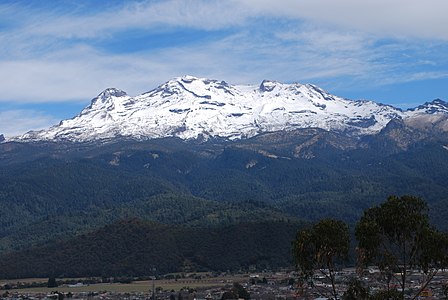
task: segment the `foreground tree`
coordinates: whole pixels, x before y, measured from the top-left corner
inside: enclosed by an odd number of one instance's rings
[[[234,283],[232,289],[229,291],[224,292],[221,298],[221,300],[235,299],[239,299],[250,300],[250,295],[247,291],[242,285],[238,283]]]
[[[322,295],[331,297],[337,300],[338,296],[335,284],[336,262],[346,259],[348,255],[349,245],[349,232],[348,227],[344,222],[331,219],[324,219],[310,228],[300,230],[297,234],[294,244],[294,256],[297,268],[301,275],[301,287],[305,286],[305,281],[312,285],[312,280],[315,270],[319,270],[331,283],[331,290],[318,290]]]
[[[55,277],[53,276],[49,278],[47,282],[47,287],[50,288],[58,287],[58,285]]]
[[[362,283],[362,282],[357,279],[353,279],[349,282],[347,290],[344,293],[342,297],[343,300],[369,300],[371,299],[369,291],[369,289],[365,287]]]
[[[448,283],[446,283],[443,287],[443,291],[444,299],[447,300],[448,300]]]
[[[402,294],[396,290],[387,290],[383,291],[379,291],[373,295],[368,299],[373,300],[386,300],[384,299],[391,300],[401,300],[402,298]]]
[[[385,276],[387,284],[387,292],[389,292],[391,280],[395,280],[400,286],[401,299],[404,299],[405,290],[408,285],[408,276],[417,269],[423,272],[422,286],[411,298],[417,298],[441,268],[447,265],[448,242],[447,235],[439,232],[429,225],[428,209],[426,203],[418,197],[406,196],[399,197],[391,196],[379,206],[367,209],[356,227],[355,234],[358,241],[358,254],[359,263],[363,266],[374,264],[378,266]]]

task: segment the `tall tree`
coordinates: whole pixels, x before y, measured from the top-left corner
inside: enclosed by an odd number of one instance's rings
[[[412,299],[418,297],[437,273],[439,269],[447,264],[448,239],[446,234],[441,233],[429,225],[428,208],[425,201],[413,196],[404,196],[400,197],[390,196],[385,202],[375,207],[366,210],[356,227],[355,234],[358,241],[359,263],[363,266],[370,264],[376,264],[387,278],[387,290],[389,290],[391,279],[400,284],[401,296],[403,300],[405,290],[408,285],[409,275],[416,269],[423,271],[424,275],[422,287],[415,292]]]
[[[360,280],[356,279],[353,279],[349,282],[347,290],[344,293],[342,297],[343,300],[368,300],[371,298],[369,293],[369,289],[364,286]]]
[[[334,297],[333,299],[338,299],[338,294],[335,283],[335,275],[337,268],[336,263],[348,257],[349,244],[350,243],[348,226],[342,221],[330,219],[324,219],[310,227],[299,231],[294,242],[294,256],[297,267],[301,274],[301,285],[306,281],[312,284],[312,280],[315,270],[319,270],[331,283],[331,290],[319,290],[322,295]]]
[[[58,286],[56,279],[54,276],[52,276],[48,279],[47,286],[49,288],[53,288]]]
[[[444,299],[447,300],[448,300],[448,283],[444,285],[443,286],[443,291]]]

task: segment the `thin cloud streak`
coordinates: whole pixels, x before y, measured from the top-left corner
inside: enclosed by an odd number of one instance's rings
[[[46,114],[42,112],[34,110],[25,110],[11,110],[0,112],[0,134],[4,134],[6,138],[7,137],[15,136],[23,133],[27,131],[31,128],[35,130],[47,128],[52,125],[57,124],[58,120],[54,117]]]
[[[170,0],[166,1],[146,1],[134,3],[130,2],[120,7],[116,7],[91,15],[61,14],[56,10],[53,15],[46,12],[42,13],[40,17],[24,23],[25,30],[32,36],[42,36],[66,39],[82,39],[105,38],[118,32],[122,32],[131,29],[147,29],[156,28],[160,30],[166,30],[167,25],[174,28],[183,27],[194,28],[206,30],[214,30],[242,25],[252,15],[248,8],[239,5],[241,9],[235,10],[236,1],[228,1],[178,0]],[[31,10],[30,15],[40,14]],[[48,21],[42,23],[43,19]]]
[[[298,1],[294,0],[277,0],[274,6],[271,0],[240,0],[241,3],[257,12],[266,16],[276,17],[280,16],[304,20],[313,24],[326,25],[332,27],[336,26],[346,30],[356,30],[374,34],[382,38],[386,37],[399,38],[418,38],[448,40],[448,18],[445,17],[448,10],[448,2],[444,0],[410,1],[406,0],[367,0],[363,1],[353,0],[341,0],[337,1],[329,0]]]
[[[56,10],[52,12],[41,12],[31,9],[28,16],[25,11],[19,11],[20,15],[30,17],[25,19],[24,29],[31,35],[53,37],[66,39],[81,38],[99,38],[132,29],[167,28],[165,26],[194,28],[206,30],[215,30],[224,28],[245,26],[256,18],[271,18],[282,19],[286,17],[295,20],[301,20],[314,25],[319,24],[330,27],[339,26],[351,31],[356,30],[375,34],[381,37],[417,38],[448,40],[448,19],[445,12],[448,11],[448,3],[444,0],[428,0],[424,2],[403,0],[369,0],[365,1],[349,0],[334,1],[330,0],[299,1],[293,0],[279,0],[274,3],[267,0],[225,0],[221,1],[213,0],[169,0],[159,1],[125,2],[123,6],[118,6],[89,15],[63,12]],[[2,9],[8,11],[14,9],[10,6]]]
[[[406,83],[418,81],[423,80],[431,80],[444,79],[448,78],[448,72],[414,72],[416,73],[409,74],[405,77],[401,76],[390,76],[389,78],[383,79],[377,84],[381,85],[386,85],[400,83]]]

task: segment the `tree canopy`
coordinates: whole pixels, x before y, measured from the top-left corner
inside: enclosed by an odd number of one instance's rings
[[[418,296],[436,274],[439,269],[447,265],[448,236],[438,231],[429,224],[428,209],[426,202],[415,196],[390,196],[384,203],[366,210],[356,227],[355,234],[358,241],[358,261],[361,265],[376,264],[386,276],[388,286],[393,279],[400,284],[401,298],[404,299],[404,292],[408,284],[408,276],[417,269],[423,271],[425,275],[422,287],[413,298]]]
[[[297,267],[301,274],[303,280],[310,280],[315,270],[319,269],[322,274],[331,282],[332,287],[331,291],[322,291],[322,295],[329,294],[337,300],[337,292],[335,286],[335,279],[336,263],[343,260],[348,256],[349,246],[349,230],[347,225],[342,221],[331,219],[324,219],[310,227],[299,231],[294,242],[294,256]]]

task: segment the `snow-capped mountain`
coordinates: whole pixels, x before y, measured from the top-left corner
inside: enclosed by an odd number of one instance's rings
[[[141,95],[132,97],[120,90],[113,88],[107,89],[100,94],[78,115],[46,130],[32,131],[11,140],[23,141],[46,140],[92,141],[117,137],[127,137],[137,139],[147,139],[174,136],[184,139],[219,137],[234,139],[249,137],[265,132],[303,128],[317,128],[345,133],[351,136],[369,135],[377,133],[392,119],[411,119],[431,115],[448,114],[448,107],[446,102],[439,100],[434,101],[405,112],[392,106],[380,104],[372,101],[354,101],[334,96],[311,84],[283,84],[279,82],[265,80],[259,86],[253,85],[244,86],[230,85],[223,81],[185,76],[168,81],[157,88]]]

